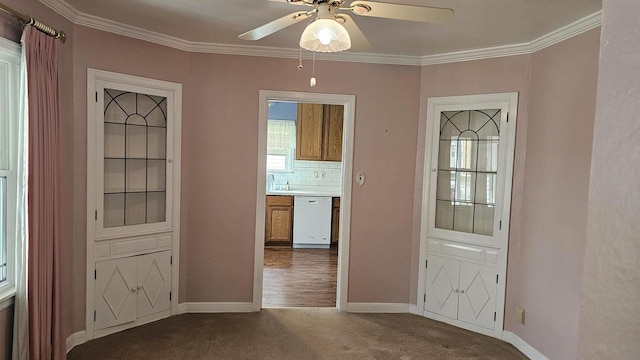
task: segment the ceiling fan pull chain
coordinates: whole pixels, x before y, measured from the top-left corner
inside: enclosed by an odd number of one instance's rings
[[[316,86],[315,69],[315,61],[316,53],[314,50],[313,54],[312,67],[312,76],[310,80],[310,87],[314,87]]]
[[[303,69],[302,58],[302,47],[300,47],[299,50],[299,62],[298,69],[301,70]]]

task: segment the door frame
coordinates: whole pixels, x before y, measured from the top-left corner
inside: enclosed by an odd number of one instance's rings
[[[511,198],[514,162],[515,141],[518,101],[518,92],[504,93],[427,98],[427,118],[424,159],[420,235],[418,288],[416,301],[418,314],[430,318],[483,334],[501,339],[504,326],[507,263],[511,208]],[[487,108],[487,106],[495,106],[502,103],[508,110],[506,115],[507,121],[505,168],[503,182],[502,207],[502,214],[495,214],[503,222],[499,233],[497,246],[500,250],[497,265],[497,269],[499,278],[497,286],[496,303],[496,326],[494,330],[487,329],[477,326],[430,313],[425,310],[426,270],[426,266],[428,247],[428,240],[430,221],[431,170],[434,153],[438,144],[430,143],[433,136],[433,131],[439,119],[437,115],[441,110],[443,106],[458,106],[461,110],[475,108]],[[491,247],[491,244],[477,244],[483,247]]]
[[[259,90],[258,165],[257,180],[255,249],[254,256],[253,311],[260,311],[262,307],[264,252],[266,189],[267,127],[268,113],[268,102],[272,100],[291,101],[323,104],[344,105],[343,139],[341,205],[340,214],[340,235],[338,245],[338,263],[336,305],[338,310],[346,310],[348,290],[349,251],[350,235],[351,201],[353,166],[353,155],[355,108],[355,95],[328,94],[263,90]]]

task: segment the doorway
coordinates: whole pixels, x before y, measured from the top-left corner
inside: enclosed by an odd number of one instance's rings
[[[295,262],[306,265],[316,263],[312,266],[304,266],[302,270],[308,273],[318,266],[331,271],[331,261],[337,280],[335,298],[328,300],[339,309],[345,309],[347,300],[351,189],[355,96],[290,92],[260,91],[259,102],[258,164],[256,210],[256,231],[254,271],[253,306],[256,312],[263,306],[263,285],[270,281],[269,273],[265,273],[265,261],[280,262]],[[291,183],[287,186],[284,182],[285,175],[278,181],[272,178],[267,179],[267,162],[283,160],[272,157],[267,160],[267,136],[269,105],[278,102],[310,105],[309,109],[323,107],[328,110],[333,106],[341,108],[343,120],[342,132],[341,177],[338,181],[340,185],[338,194],[329,193],[317,198],[304,196],[317,194],[304,194],[303,189]],[[340,240],[333,249],[326,241],[313,239],[309,241],[299,241],[293,246],[271,247],[268,243],[265,250],[265,240],[286,241],[288,229],[271,234],[272,225],[269,221],[269,215],[273,216],[272,221],[287,222],[294,218],[303,219],[305,215],[299,212],[306,207],[320,205],[325,199],[329,199],[328,207],[329,225],[332,220],[339,221],[340,227],[334,231]],[[311,171],[313,177],[321,178],[329,174],[320,170]],[[292,228],[289,241],[293,239],[293,232],[300,231]],[[309,306],[302,303],[293,303],[292,306]],[[336,198],[340,200],[336,212],[335,202]],[[310,156],[296,153],[296,157]],[[287,167],[286,159],[280,166]],[[300,297],[298,301],[304,302],[304,297]],[[300,153],[300,145],[295,150]],[[294,201],[300,202],[296,208]],[[311,148],[315,144],[311,139]],[[319,254],[322,250],[327,254]],[[310,246],[314,249],[304,249]],[[298,239],[304,238],[300,235]]]

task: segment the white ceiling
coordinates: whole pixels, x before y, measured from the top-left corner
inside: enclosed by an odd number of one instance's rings
[[[424,56],[530,42],[537,38],[601,10],[602,0],[386,0],[383,2],[452,8],[455,12],[453,22],[444,25],[426,24],[351,15],[372,44],[367,53],[407,56]],[[258,41],[239,40],[238,35],[270,21],[306,7],[262,0],[67,0],[65,1],[79,12],[193,42],[297,49],[299,37],[308,21],[303,21]]]

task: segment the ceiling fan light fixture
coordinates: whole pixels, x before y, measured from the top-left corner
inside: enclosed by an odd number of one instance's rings
[[[319,18],[306,27],[301,36],[299,45],[306,50],[317,52],[338,52],[346,50],[351,47],[351,40],[347,31],[344,26],[338,23],[335,19],[325,18]]]

